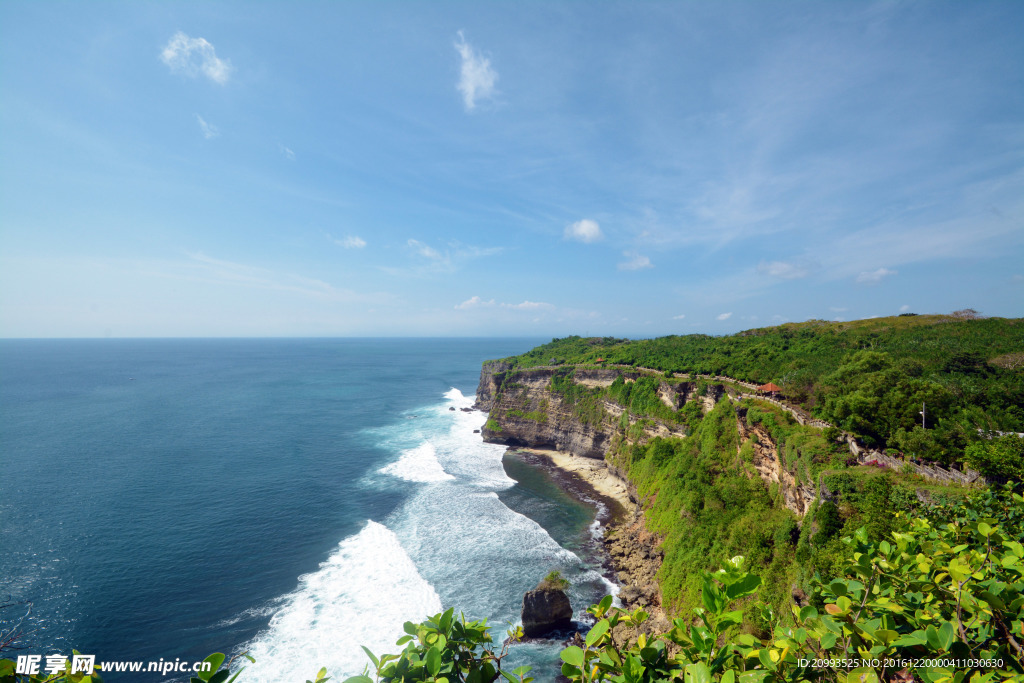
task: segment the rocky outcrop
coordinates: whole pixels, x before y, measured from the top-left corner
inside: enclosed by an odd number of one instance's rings
[[[620,420],[625,408],[606,398],[595,399],[585,405],[567,400],[560,394],[551,390],[551,381],[556,372],[566,372],[565,368],[544,366],[525,369],[512,369],[500,360],[484,364],[475,407],[489,412],[489,418],[481,433],[485,441],[516,447],[552,449],[584,457],[603,459],[614,436],[622,430]],[[577,368],[571,381],[590,389],[609,386],[620,375],[630,382],[642,374],[610,368]],[[655,437],[686,436],[680,425],[645,418],[642,427],[642,441]],[[659,391],[667,405],[676,405],[685,395],[675,386],[663,384]],[[630,416],[629,425],[635,424],[637,419]]]
[[[474,408],[485,411],[489,411],[506,373],[513,366],[505,360],[485,361],[482,367]]]
[[[524,597],[521,617],[525,637],[545,637],[557,631],[564,631],[572,628],[573,624],[572,618],[573,614],[571,605],[567,595],[564,590],[541,582],[536,589],[527,592]]]
[[[636,508],[631,518],[613,528],[603,542],[610,559],[617,572],[616,576],[622,587],[617,595],[623,607],[630,612],[640,607],[651,616],[639,629],[621,626],[612,634],[618,643],[635,639],[641,632],[651,635],[667,632],[671,626],[662,606],[661,592],[656,577],[664,558],[664,553],[660,546],[661,539],[644,527],[642,510]]]
[[[498,386],[498,391],[483,394],[487,397],[477,402],[482,406],[488,405],[489,419],[481,432],[485,441],[513,446],[552,449],[572,453],[579,456],[602,459],[617,425],[612,416],[599,407],[582,416],[575,406],[549,388],[555,368],[533,368],[524,370],[496,372],[481,380],[481,385]]]
[[[752,427],[748,426],[745,417],[745,411],[737,410],[737,425],[741,443],[750,439],[753,452],[753,464],[762,480],[767,484],[777,484],[785,505],[790,510],[802,518],[808,512],[816,496],[816,489],[813,483],[802,482],[790,471],[782,463],[777,446],[767,431],[758,426]]]

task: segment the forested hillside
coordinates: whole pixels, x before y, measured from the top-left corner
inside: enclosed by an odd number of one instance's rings
[[[721,375],[757,384],[775,382],[787,401],[857,436],[867,446],[899,450],[909,456],[949,464],[964,460],[966,450],[982,431],[1024,432],[1024,319],[906,315],[850,322],[809,321],[747,331],[724,337],[694,335],[632,341],[623,339],[567,337],[505,360],[513,368],[553,365],[620,365],[649,368],[671,375]]]

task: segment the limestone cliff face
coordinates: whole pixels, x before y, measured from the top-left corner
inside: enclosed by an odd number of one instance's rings
[[[499,361],[488,361],[483,364],[474,407],[480,410],[489,411],[506,373],[511,366],[508,362]]]
[[[767,484],[777,484],[782,495],[787,508],[802,518],[809,510],[816,496],[816,489],[812,484],[798,482],[794,474],[785,468],[780,458],[776,444],[768,433],[759,426],[749,427],[743,414],[736,417],[741,442],[751,440],[754,454],[753,463],[761,479]]]
[[[487,383],[498,388],[487,396],[489,419],[482,431],[483,440],[518,447],[548,448],[571,453],[579,456],[602,459],[615,429],[613,413],[593,410],[591,415],[581,416],[555,392],[549,391],[554,368],[533,368],[514,372],[505,371],[492,374]],[[481,409],[486,403],[478,399]]]
[[[561,394],[551,390],[552,376],[565,368],[543,367],[515,370],[499,361],[485,364],[482,370],[475,407],[489,412],[489,418],[481,433],[484,441],[518,447],[546,448],[572,453],[579,456],[603,460],[613,437],[622,430],[620,420],[625,408],[610,400],[602,399],[585,406],[566,401]],[[608,386],[621,375],[628,381],[634,381],[640,373],[608,368],[579,368],[574,371],[573,382],[591,388]],[[685,435],[679,426],[646,419],[642,427],[644,439]],[[659,392],[667,404],[674,407],[684,398],[676,388],[663,384]],[[636,424],[636,418],[629,418],[629,424]]]

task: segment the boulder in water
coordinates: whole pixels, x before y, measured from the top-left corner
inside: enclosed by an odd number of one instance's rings
[[[523,606],[521,615],[525,637],[544,637],[555,631],[571,629],[573,624],[572,620],[573,612],[569,599],[564,589],[568,587],[568,581],[562,578],[559,572],[552,572],[533,589],[524,595]]]

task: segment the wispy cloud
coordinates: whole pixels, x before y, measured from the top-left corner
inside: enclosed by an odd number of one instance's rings
[[[649,258],[636,252],[625,251],[623,254],[628,260],[618,264],[618,270],[632,271],[652,268],[654,267]]]
[[[585,243],[591,243],[602,240],[604,237],[599,225],[596,221],[589,219],[583,219],[566,226],[564,233],[564,238]]]
[[[198,114],[195,115],[203,135],[207,140],[218,137],[220,134],[219,128],[207,122]]]
[[[349,235],[341,239],[333,239],[334,243],[346,249],[363,249],[367,244],[367,242],[358,236],[353,235]]]
[[[414,252],[427,259],[438,263],[448,261],[439,251],[415,239],[409,239],[407,242],[407,246],[414,250]]]
[[[279,148],[282,154],[290,161],[294,161],[296,157],[294,151],[287,147],[283,145],[279,145]]]
[[[542,302],[537,302],[526,300],[520,303],[497,303],[493,298],[489,300],[484,300],[479,296],[474,296],[469,299],[453,307],[459,310],[465,310],[498,307],[523,311],[528,311],[551,310],[555,308],[553,304]]]
[[[507,303],[500,304],[504,307],[519,310],[553,309],[554,305],[544,302],[535,302],[526,300],[517,304],[505,304]]]
[[[462,94],[466,111],[473,111],[480,100],[492,99],[496,93],[495,86],[498,79],[498,74],[492,67],[489,59],[483,56],[472,46],[466,42],[462,31],[458,31],[458,41],[453,45],[460,55],[461,61],[460,79],[456,87]]]
[[[727,320],[732,317],[733,313],[731,312],[728,312],[720,314],[716,317],[717,320],[722,321],[723,321]]]
[[[779,261],[773,261],[771,262],[761,262],[758,266],[758,272],[765,275],[782,279],[797,279],[805,277],[809,274],[809,269],[805,266],[787,262]]]
[[[899,309],[900,312],[907,312],[910,310],[910,306],[906,304],[903,304]]]
[[[862,271],[856,278],[856,282],[860,284],[876,284],[890,276],[895,275],[899,272],[882,267],[872,271]]]
[[[503,247],[479,247],[471,245],[466,245],[456,241],[451,242],[442,249],[433,247],[418,240],[409,238],[405,244],[418,262],[411,267],[406,269],[387,266],[382,266],[381,269],[393,275],[426,275],[440,273],[450,273],[454,272],[467,263],[477,259],[495,255],[503,251]]]
[[[226,84],[233,69],[229,61],[218,58],[213,45],[203,38],[191,38],[180,30],[170,40],[161,53],[161,59],[173,72],[183,74],[190,77],[205,76],[214,82],[222,85]]]
[[[672,317],[673,320],[681,320],[686,318],[685,314],[681,314]]]
[[[461,303],[454,306],[455,309],[465,310],[469,309],[485,307],[491,307],[495,305],[495,300],[493,299],[486,301],[482,300],[480,296],[474,296],[469,299]]]
[[[283,273],[269,269],[210,257],[201,252],[190,252],[186,254],[189,260],[183,268],[172,268],[160,274],[197,280],[212,284],[229,285],[255,289],[291,292],[307,297],[340,302],[364,302],[379,303],[391,300],[391,295],[380,293],[367,294],[348,289],[337,288],[325,281],[290,273]]]

